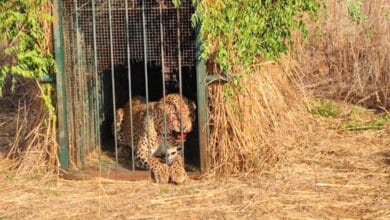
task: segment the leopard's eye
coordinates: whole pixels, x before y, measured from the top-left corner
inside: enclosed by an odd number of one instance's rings
[[[182,147],[177,148],[178,151],[181,151],[182,149]]]
[[[178,152],[172,152],[171,154],[172,156],[176,154]]]

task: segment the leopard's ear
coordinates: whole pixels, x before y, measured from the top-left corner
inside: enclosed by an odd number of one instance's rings
[[[189,109],[190,112],[192,112],[197,109],[196,108],[195,102],[183,96],[182,99]]]
[[[194,101],[187,99],[186,102],[190,111],[191,112],[195,110],[196,110],[196,106]]]

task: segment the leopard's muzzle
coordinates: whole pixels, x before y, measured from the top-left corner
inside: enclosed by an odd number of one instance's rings
[[[172,134],[175,138],[177,141],[184,141],[186,140],[189,133],[190,132],[179,132],[173,131]]]

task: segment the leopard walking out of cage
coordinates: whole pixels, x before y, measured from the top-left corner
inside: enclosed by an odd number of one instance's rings
[[[135,157],[134,159],[136,167],[144,169],[150,169],[149,163],[150,155],[156,157],[162,157],[166,155],[166,163],[169,165],[177,155],[181,153],[182,144],[186,139],[187,136],[192,130],[194,118],[194,112],[196,108],[194,102],[177,94],[170,94],[165,96],[165,104],[163,98],[156,102],[151,102],[148,104],[149,118],[147,114],[145,100],[141,97],[136,97],[131,100],[132,110],[131,114],[133,123],[133,131],[134,151]],[[131,142],[130,102],[127,102],[123,108],[117,109],[117,120],[115,124],[117,131],[117,138],[119,145],[124,145],[129,146]],[[164,119],[166,122],[166,142],[165,141],[165,130]],[[167,148],[163,145],[167,143]],[[170,149],[168,154],[167,149]]]

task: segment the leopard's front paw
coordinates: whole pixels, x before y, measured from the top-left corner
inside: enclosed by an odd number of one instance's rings
[[[164,184],[169,182],[169,168],[167,164],[160,161],[158,158],[154,157],[149,159],[149,163],[151,174],[151,178],[154,182]]]
[[[174,159],[172,163],[169,167],[169,178],[171,183],[177,184],[181,184],[185,182],[188,178],[186,171],[185,171],[183,158],[179,155]]]

